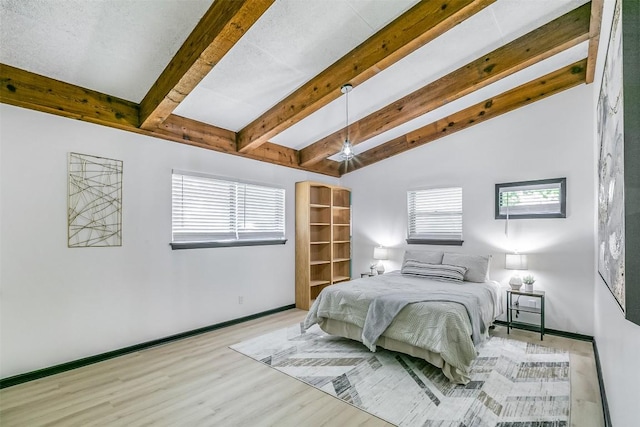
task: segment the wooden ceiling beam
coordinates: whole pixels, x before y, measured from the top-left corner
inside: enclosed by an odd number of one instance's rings
[[[348,173],[444,137],[453,133],[470,127],[573,87],[585,82],[588,61],[585,59],[515,88],[502,94],[486,100],[399,137],[366,151],[349,162],[346,170],[342,169],[340,173]]]
[[[290,148],[268,142],[249,153],[241,153],[236,150],[236,134],[232,131],[227,130],[194,120],[174,115],[171,115],[155,129],[146,130],[146,134],[177,142],[252,159],[292,168],[304,170],[337,177],[339,176],[339,167],[338,162],[324,161],[310,168],[302,168],[299,164],[299,151]]]
[[[245,154],[236,152],[236,136],[235,132],[193,120],[171,115],[155,129],[141,129],[138,123],[138,105],[131,102],[39,75],[0,63],[0,102],[21,107],[93,123],[158,138],[192,145],[224,153],[231,154],[288,167],[314,172],[335,177],[339,177],[339,164],[328,159],[309,167],[304,168],[299,165],[299,151],[271,143],[266,143],[258,150]]]
[[[309,167],[299,167],[304,170],[330,176],[337,177],[341,176],[340,168],[342,163],[328,159],[326,159],[318,163]]]
[[[43,76],[4,64],[0,64],[0,102],[8,104],[63,116],[117,128],[124,129],[138,126],[138,105],[128,101]]]
[[[479,11],[496,0],[425,0],[420,2],[309,81],[252,122],[238,133],[238,152],[249,152],[341,96],[340,87],[348,82],[355,86],[367,80]]]
[[[168,117],[154,129],[145,129],[145,134],[158,137],[180,143],[197,146],[224,153],[235,154],[235,132],[217,127],[201,122],[172,114]]]
[[[600,35],[604,0],[591,0],[591,10],[588,53],[587,64],[586,84],[590,84],[594,81]]]
[[[389,130],[494,82],[588,39],[590,15],[590,2],[537,29],[425,86],[354,123],[349,126],[350,141],[355,145]],[[300,150],[301,166],[309,166],[340,151],[346,133],[344,128]]]
[[[142,128],[153,129],[163,122],[209,72],[263,14],[275,0],[216,0],[201,19],[141,102],[140,107],[140,122]]]

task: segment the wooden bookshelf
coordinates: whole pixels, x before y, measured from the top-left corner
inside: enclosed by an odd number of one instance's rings
[[[350,279],[351,273],[351,193],[349,189],[316,182],[305,181],[296,183],[296,308],[308,310],[319,293],[327,286]]]

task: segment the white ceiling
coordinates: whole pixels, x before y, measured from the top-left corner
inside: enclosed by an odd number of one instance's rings
[[[141,100],[213,1],[204,0],[0,0],[0,62],[70,83],[136,102]],[[178,107],[175,114],[234,131],[240,130],[286,96],[372,35],[412,6],[418,0],[277,0],[270,8]],[[430,43],[355,88],[349,95],[351,123],[371,113],[510,41],[583,4],[589,0],[499,0],[490,6]],[[356,146],[356,152],[360,152],[487,98],[586,57],[587,42],[580,45]],[[299,150],[345,125],[345,103],[341,97],[272,139],[275,143]]]
[[[32,72],[131,101],[139,103],[211,4],[210,0],[0,0],[0,62]]]
[[[241,129],[265,111],[364,41],[412,6],[417,0],[277,0],[269,9],[173,113],[236,131]]]

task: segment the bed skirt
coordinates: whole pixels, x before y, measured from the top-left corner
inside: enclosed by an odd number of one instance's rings
[[[389,338],[381,335],[375,345],[386,349],[399,352],[423,359],[429,363],[441,369],[446,377],[451,381],[458,384],[467,384],[470,380],[469,374],[449,364],[437,353]],[[324,318],[320,318],[318,322],[321,329],[328,334],[340,336],[362,342],[362,329],[354,324],[332,319]]]

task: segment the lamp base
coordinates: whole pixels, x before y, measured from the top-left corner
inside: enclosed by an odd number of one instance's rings
[[[377,271],[378,275],[380,275],[384,274],[385,270],[384,266],[382,262],[379,262],[377,266]]]
[[[513,290],[520,290],[522,287],[522,280],[520,276],[515,276],[511,277],[509,284]]]

